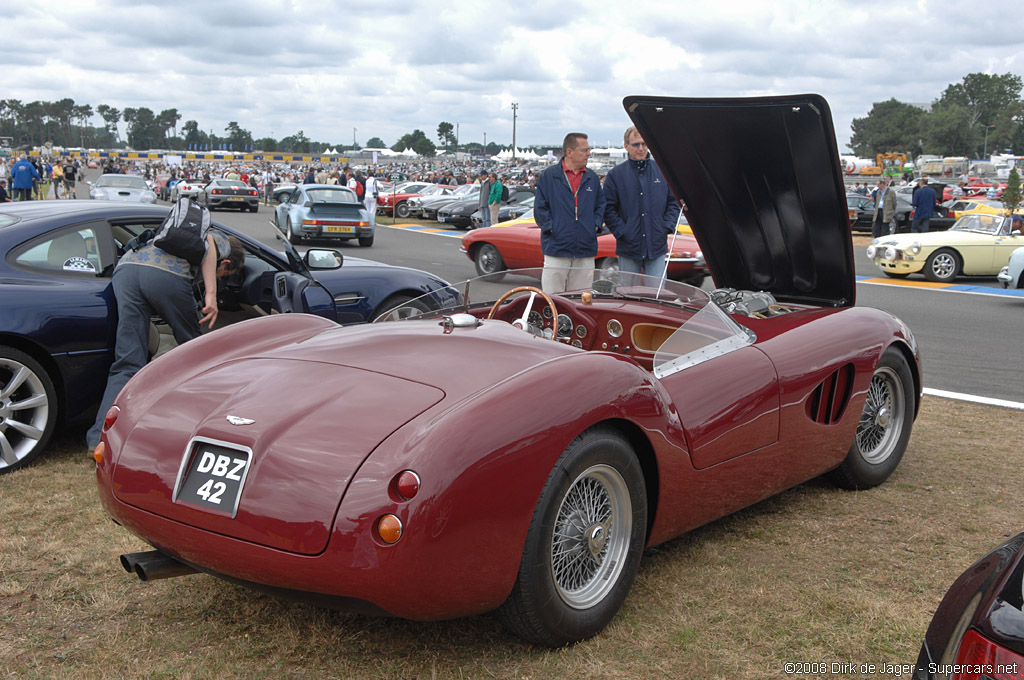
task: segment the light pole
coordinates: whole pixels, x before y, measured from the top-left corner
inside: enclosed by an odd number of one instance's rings
[[[483,150],[485,157],[487,153],[487,133],[485,132],[483,133],[484,141],[484,148]]]
[[[513,116],[513,127],[512,150],[512,158],[515,162],[516,146],[516,122],[518,106],[518,103],[513,102],[511,106],[512,106]]]
[[[457,120],[456,127],[456,140],[455,147],[456,159],[458,159],[459,145],[459,128],[460,124]]]
[[[994,128],[994,125],[985,125],[985,141],[984,146],[983,157],[987,159],[987,146],[988,132],[990,128]]]
[[[357,144],[356,141],[356,136],[357,128],[353,127],[353,151],[355,151],[355,148]]]

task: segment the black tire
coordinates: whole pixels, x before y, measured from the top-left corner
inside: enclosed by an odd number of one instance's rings
[[[403,201],[398,204],[395,208],[395,213],[398,218],[407,218],[410,213],[410,209],[407,202]]]
[[[299,237],[293,232],[292,227],[291,219],[287,219],[286,224],[285,235],[286,239],[290,244],[295,245],[299,242]]]
[[[905,279],[910,274],[904,273],[897,273],[883,270],[883,273],[888,277],[898,279]]]
[[[509,630],[532,643],[556,648],[589,638],[607,626],[622,605],[636,576],[646,538],[647,504],[643,472],[628,442],[611,428],[596,427],[582,433],[566,448],[548,477],[527,532],[521,563],[512,593],[496,613]]]
[[[697,288],[701,288],[707,276],[706,274],[702,274],[691,277],[685,282]]]
[[[257,213],[259,208],[258,204],[251,206],[250,211],[254,213]]]
[[[374,234],[366,237],[359,237],[358,242],[361,247],[371,247],[374,242]]]
[[[838,486],[849,489],[865,489],[879,485],[887,479],[897,467],[905,452],[911,433],[917,399],[910,367],[900,351],[890,346],[883,355],[873,375],[853,443],[843,463],[829,474],[830,480]]]
[[[429,310],[428,306],[408,295],[396,293],[385,299],[374,312],[370,320],[374,322],[395,321],[414,317]]]
[[[55,388],[50,377],[40,364],[28,354],[10,347],[0,346],[0,475],[26,466],[42,453],[54,430],[58,413]]]
[[[506,268],[500,252],[493,244],[484,242],[476,248],[474,255],[474,261],[476,270],[479,276],[488,276],[488,281],[495,282],[500,282],[505,276],[504,272]]]
[[[923,272],[926,278],[930,281],[944,283],[952,282],[959,275],[962,265],[961,259],[957,252],[948,248],[942,248],[932,253],[927,259]]]

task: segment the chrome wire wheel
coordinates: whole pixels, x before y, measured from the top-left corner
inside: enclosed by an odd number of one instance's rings
[[[6,472],[19,463],[26,462],[39,453],[51,430],[51,396],[37,367],[28,365],[17,356],[0,356],[0,472]]]
[[[590,467],[577,477],[570,486],[561,504],[554,525],[551,548],[551,568],[557,592],[566,605],[576,609],[585,609],[601,601],[618,582],[629,549],[632,515],[629,489],[626,482],[616,469],[603,464]]]
[[[870,464],[879,464],[891,456],[901,438],[907,405],[903,384],[896,372],[891,368],[883,366],[878,369],[872,379],[858,426],[856,436],[856,442],[864,459]]]

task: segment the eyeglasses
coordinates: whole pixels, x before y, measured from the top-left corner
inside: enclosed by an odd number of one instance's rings
[[[635,143],[630,143],[629,146],[636,148],[647,147],[648,145],[644,142],[637,142]]]

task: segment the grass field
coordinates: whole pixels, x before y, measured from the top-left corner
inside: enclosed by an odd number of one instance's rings
[[[41,462],[0,480],[0,676],[24,678],[394,678],[504,678],[515,679],[580,678],[782,678],[786,662],[913,664],[927,623],[946,588],[973,560],[1023,528],[1018,498],[1023,413],[926,397],[904,462],[888,482],[875,490],[845,493],[817,479],[645,553],[638,580],[622,611],[602,635],[572,647],[553,651],[529,647],[507,633],[491,615],[434,624],[359,617],[277,600],[201,574],[143,584],[120,569],[118,554],[148,548],[104,516],[96,498],[93,465],[81,443],[82,432],[68,433]],[[889,672],[870,677],[902,677]]]

